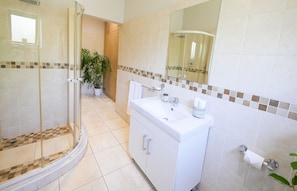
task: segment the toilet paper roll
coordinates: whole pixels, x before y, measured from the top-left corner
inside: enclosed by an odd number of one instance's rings
[[[265,160],[264,157],[261,156],[249,150],[247,150],[244,155],[244,161],[250,164],[254,167],[258,169],[261,169],[264,161]]]

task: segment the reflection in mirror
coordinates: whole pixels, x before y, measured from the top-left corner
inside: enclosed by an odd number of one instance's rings
[[[168,52],[167,58],[166,75],[177,78],[205,84],[207,84],[211,63],[211,55],[213,48],[217,26],[221,1],[222,0],[210,0],[210,1],[172,13],[171,17],[170,28]]]
[[[196,47],[196,43],[197,45],[196,41],[192,41],[191,48],[191,55],[190,59],[193,60],[195,59]]]
[[[210,54],[212,50],[214,35],[207,33],[199,31],[181,31],[170,34],[168,56],[167,71],[167,75],[170,76],[197,82],[206,84],[208,79],[208,72],[210,60]]]

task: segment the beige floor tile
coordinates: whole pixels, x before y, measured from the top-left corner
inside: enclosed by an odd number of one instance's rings
[[[99,115],[99,111],[100,112],[115,111],[115,106],[114,102],[113,102],[109,99],[101,99],[97,100],[95,103],[94,101],[93,108]]]
[[[125,166],[128,164],[132,163],[132,161],[130,158],[121,146],[122,145],[119,145],[112,148],[99,152],[94,154],[101,170],[102,174],[105,175],[109,173]]]
[[[95,110],[99,108],[105,108],[109,107],[108,102],[106,102],[101,100],[97,100],[93,103],[93,107]]]
[[[95,113],[101,114],[99,113],[111,112],[115,110],[112,106],[112,108],[110,107],[101,107],[93,109],[97,112]]]
[[[125,143],[129,141],[129,129],[127,126],[126,128],[122,128],[117,130],[112,131],[112,132],[120,143]]]
[[[109,120],[117,118],[121,118],[120,117],[116,112],[112,111],[107,111],[109,112],[105,112],[99,113],[100,117],[105,120]]]
[[[82,119],[87,120],[97,119],[99,118],[100,120],[100,116],[96,113],[95,109],[85,109],[87,110],[83,111],[82,115]]]
[[[89,104],[83,103],[81,110],[82,112],[82,117],[86,116],[88,114],[92,111],[93,111],[93,109],[92,105],[88,103]]]
[[[126,143],[122,143],[121,145],[125,151],[129,154],[128,151],[129,143],[127,141]]]
[[[85,185],[79,188],[74,190],[75,191],[108,191],[107,187],[106,186],[103,178],[98,178],[100,179],[96,179],[96,180]]]
[[[119,145],[119,143],[118,141],[111,132],[106,132],[108,133],[99,134],[91,137],[90,136],[88,140],[93,152],[96,153],[105,149],[113,147],[117,145]]]
[[[95,159],[93,155],[88,155],[83,158],[79,163],[79,164],[60,178],[60,191],[66,191],[73,190],[82,186],[97,179],[101,177],[102,175]]]
[[[109,130],[105,123],[101,121],[98,121],[94,123],[83,123],[87,130],[87,132],[89,136],[90,137],[95,136],[95,135],[108,132]]]
[[[146,178],[139,170],[135,165],[136,164],[132,163],[128,165],[105,176],[104,178],[108,187],[109,191],[150,191],[152,188],[152,186]]]
[[[96,125],[97,123],[97,125],[101,123],[102,123],[102,119],[99,117],[98,116],[98,114],[94,115],[97,116],[97,117],[91,117],[93,116],[89,117],[84,117],[88,119],[84,119],[82,118],[83,123],[91,125],[94,124]]]
[[[112,131],[115,130],[122,128],[128,127],[128,123],[121,118],[117,118],[115,119],[109,120],[105,121],[105,122],[110,130]]]

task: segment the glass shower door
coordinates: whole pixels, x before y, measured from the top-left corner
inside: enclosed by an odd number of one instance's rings
[[[40,34],[40,44],[39,48],[40,68],[41,113],[42,129],[41,149],[44,166],[46,166],[63,157],[73,148],[73,134],[68,122],[69,113],[68,112],[69,96],[68,83],[67,81],[71,55],[69,55],[70,45],[70,31],[74,31],[76,30],[69,25],[70,18],[75,16],[69,14],[69,10],[76,8],[74,0],[53,1],[51,0],[42,0],[39,4]]]
[[[69,85],[69,123],[73,131],[73,148],[77,145],[81,135],[81,114],[80,116],[81,110],[81,79],[80,75],[81,49],[81,22],[83,11],[81,5],[76,2],[75,9],[70,10],[69,13],[71,15],[75,15],[74,17],[70,17],[69,23],[70,27],[76,28],[70,35],[70,47],[73,47],[73,49],[70,49],[70,55],[73,55],[73,61],[70,57],[69,77],[68,79]]]
[[[1,28],[0,37],[1,41],[0,46],[1,51],[0,58],[1,67],[0,72],[0,133],[3,138],[0,142],[2,148],[0,152],[0,162],[1,178],[5,174],[15,171],[13,176],[9,176],[0,180],[0,184],[13,178],[49,164],[62,156],[72,148],[69,143],[69,139],[73,140],[71,132],[67,124],[68,120],[68,91],[67,87],[68,65],[68,9],[75,6],[74,0],[65,0],[60,2],[48,0],[34,0],[30,1],[22,0],[7,0],[0,2],[0,22]]]
[[[0,3],[0,57],[0,145],[0,184],[14,178],[19,174],[26,173],[31,168],[24,168],[25,164],[39,163],[41,156],[40,151],[35,148],[40,148],[40,129],[39,90],[38,86],[39,82],[39,73],[38,41],[37,37],[38,27],[38,5],[33,2],[25,2],[18,0],[1,0]]]
[[[0,0],[0,7],[0,48],[1,52],[0,57],[0,175],[0,186],[14,178],[51,164],[54,161],[64,156],[76,146],[80,137],[80,127],[81,123],[80,116],[80,48],[81,22],[82,8],[73,0],[54,1],[50,0]],[[69,79],[75,79],[76,83],[66,81]]]

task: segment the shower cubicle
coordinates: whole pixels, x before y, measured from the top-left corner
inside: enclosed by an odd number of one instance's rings
[[[81,19],[83,11],[82,7],[73,0],[1,0],[0,7],[0,113],[0,186],[44,168],[62,159],[74,150],[80,141],[81,137],[80,96],[80,79]]]

